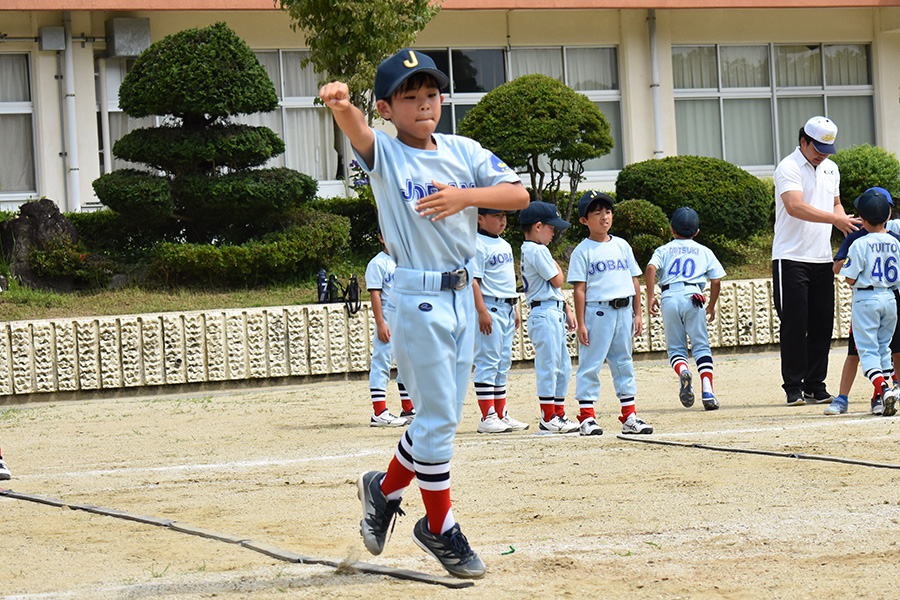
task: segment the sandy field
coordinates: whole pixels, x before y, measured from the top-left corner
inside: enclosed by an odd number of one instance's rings
[[[353,482],[362,471],[385,469],[401,432],[368,427],[368,392],[365,380],[143,397],[0,405],[0,443],[14,476],[1,489],[165,519],[276,547],[303,556],[346,563],[342,568],[285,562],[240,546],[143,523],[0,496],[0,598],[172,599],[231,598],[411,598],[427,600],[533,598],[694,598],[894,598],[900,573],[900,469],[622,440],[608,370],[596,412],[605,435],[589,438],[538,433],[533,370],[521,369],[510,374],[510,414],[532,424],[529,432],[493,435],[476,434],[477,406],[472,392],[457,439],[452,471],[454,513],[489,569],[486,577],[463,590],[353,571],[355,560],[449,579],[439,565],[412,543],[411,528],[424,512],[418,491],[411,487],[403,501],[405,509],[381,557],[368,555],[358,533],[361,509]],[[638,414],[655,427],[654,440],[851,459],[887,465],[900,463],[900,419],[869,416],[870,384],[858,376],[848,415],[825,417],[822,405],[787,407],[781,389],[777,354],[766,351],[756,354],[716,354],[716,389],[723,407],[714,413],[680,406],[677,379],[662,357],[637,362]],[[844,351],[834,347],[828,382],[835,393]],[[388,392],[388,408],[400,410],[394,384]],[[572,418],[577,412],[572,381],[567,409]]]

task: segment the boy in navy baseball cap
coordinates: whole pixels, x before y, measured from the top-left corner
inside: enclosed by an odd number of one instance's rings
[[[426,54],[405,48],[379,65],[374,85],[377,112],[396,127],[396,138],[369,127],[364,113],[350,103],[349,86],[338,81],[324,85],[318,94],[351,144],[357,161],[369,177],[378,210],[379,225],[387,247],[396,264],[390,298],[395,310],[388,318],[396,363],[415,405],[416,416],[399,441],[386,472],[370,471],[361,475],[356,484],[363,511],[360,529],[366,549],[376,556],[382,552],[395,517],[403,514],[400,505],[404,490],[416,481],[427,513],[413,527],[413,541],[440,562],[452,576],[477,579],[487,572],[484,563],[469,545],[453,515],[450,490],[450,466],[454,442],[470,380],[476,330],[472,278],[476,247],[477,207],[516,211],[528,204],[528,194],[517,175],[486,148],[466,137],[436,133],[447,78]]]

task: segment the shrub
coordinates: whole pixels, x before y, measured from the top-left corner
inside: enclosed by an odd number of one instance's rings
[[[671,237],[670,233],[669,220],[661,208],[646,200],[640,199],[632,199],[617,203],[615,207],[613,222],[611,229],[611,233],[630,241],[639,235],[646,234],[662,240],[667,240]]]
[[[878,147],[865,144],[841,150],[833,157],[840,170],[840,195],[843,206],[848,214],[856,212],[852,202],[867,189],[874,186],[886,188],[895,199],[900,195],[900,163],[893,153]]]
[[[167,178],[134,169],[124,169],[103,175],[92,183],[98,197],[104,205],[115,211],[149,227],[161,225],[169,218],[173,210],[170,183]]]
[[[35,274],[43,278],[72,278],[76,288],[83,289],[94,289],[106,287],[111,279],[113,272],[113,264],[108,260],[85,251],[66,236],[56,236],[48,241],[42,249],[32,248],[29,255],[29,263]]]
[[[334,256],[340,253],[349,241],[350,221],[344,217],[313,211],[305,211],[303,223],[283,232],[275,233],[242,245],[162,244],[157,248],[150,268],[150,278],[167,285],[183,285],[214,288],[233,287],[254,287],[274,282],[284,282],[307,276],[330,263]]]
[[[715,233],[734,239],[745,239],[766,227],[771,200],[767,194],[766,186],[756,177],[725,161],[713,158],[692,156],[679,156],[645,161],[628,165],[619,172],[616,184],[619,199],[643,198],[660,207],[669,218],[679,206],[690,206],[698,212],[701,225],[698,241],[708,240]]]
[[[630,241],[632,249],[639,267],[643,270],[649,262],[655,250],[667,242],[670,238],[662,238],[655,235],[645,233],[641,233],[634,236]]]

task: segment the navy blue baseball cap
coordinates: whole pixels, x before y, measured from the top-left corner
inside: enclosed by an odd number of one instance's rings
[[[614,200],[608,195],[600,192],[590,191],[582,195],[578,202],[577,208],[579,218],[583,217],[594,209],[595,205],[600,204],[606,205],[606,206],[610,211],[614,211]]]
[[[873,187],[868,189],[862,194],[854,200],[854,204],[860,217],[870,223],[875,225],[883,223],[889,219],[891,210],[892,200],[889,193],[882,188]]]
[[[406,48],[381,62],[377,69],[374,85],[375,101],[388,98],[411,76],[416,73],[423,72],[430,74],[436,79],[442,91],[449,87],[449,78],[437,68],[432,58],[423,53]]]
[[[569,227],[570,223],[561,218],[555,205],[541,201],[532,201],[529,206],[522,210],[519,216],[519,221],[520,225],[529,225],[541,222],[552,226],[557,229],[564,229]]]
[[[510,212],[505,210],[499,209],[495,209],[479,207],[478,210],[478,214],[481,215],[492,214],[496,214]]]
[[[675,210],[671,219],[671,228],[679,235],[688,238],[692,237],[699,231],[699,215],[695,210],[689,207],[681,207]]]

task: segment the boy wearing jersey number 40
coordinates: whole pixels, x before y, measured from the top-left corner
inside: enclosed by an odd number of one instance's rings
[[[635,405],[636,385],[632,354],[634,337],[642,332],[641,294],[638,277],[641,273],[631,247],[624,239],[608,235],[613,219],[613,199],[604,193],[588,192],[578,200],[579,221],[589,229],[589,237],[577,245],[570,258],[567,281],[573,284],[579,355],[575,396],[580,408],[579,418],[581,435],[601,435],[602,431],[595,419],[594,404],[600,393],[600,370],[605,360],[609,366],[616,395],[620,403],[622,434],[652,434],[653,428],[637,417]]]
[[[711,323],[715,318],[715,307],[720,292],[721,278],[725,276],[725,271],[711,250],[693,240],[699,231],[699,216],[693,208],[681,207],[674,212],[671,221],[671,231],[675,239],[655,250],[645,272],[649,311],[655,315],[659,313],[660,301],[655,295],[655,283],[658,272],[662,299],[661,305],[669,362],[679,377],[680,385],[679,397],[683,406],[690,407],[694,402],[692,379],[687,360],[689,338],[694,360],[701,378],[702,403],[705,410],[716,410],[720,406],[713,390],[713,360],[708,341],[707,318]],[[710,281],[710,297],[707,303],[703,293],[707,277]]]
[[[890,344],[897,320],[897,310],[893,291],[900,283],[898,276],[900,267],[900,239],[887,232],[884,225],[890,215],[890,202],[885,194],[870,188],[855,201],[858,215],[862,220],[863,226],[869,233],[851,245],[840,273],[853,288],[853,295],[851,311],[852,327],[863,373],[872,383],[883,404],[883,416],[893,416],[897,411],[897,391],[892,389],[887,382],[893,372]]]
[[[382,552],[393,517],[403,514],[400,505],[402,492],[416,479],[427,514],[413,528],[413,541],[437,559],[452,576],[477,579],[486,573],[484,563],[471,548],[453,516],[450,498],[450,458],[472,371],[474,348],[474,303],[471,277],[476,245],[477,206],[517,211],[527,205],[528,194],[516,174],[494,155],[469,138],[434,133],[441,117],[442,91],[449,81],[426,54],[406,49],[380,63],[373,85],[377,111],[396,128],[396,138],[370,128],[363,113],[350,103],[349,87],[341,81],[324,85],[318,94],[351,144],[361,167],[368,173],[376,201],[380,229],[390,253],[397,263],[390,297],[395,310],[389,317],[395,359],[416,407],[416,416],[399,442],[387,472],[371,471],[361,475],[356,486],[364,510],[360,529],[366,548],[376,556]]]

